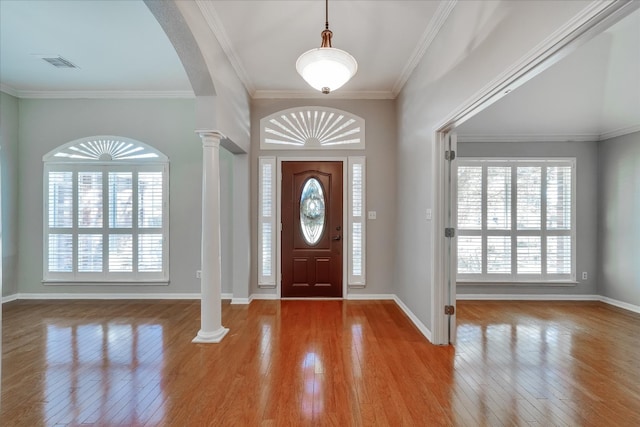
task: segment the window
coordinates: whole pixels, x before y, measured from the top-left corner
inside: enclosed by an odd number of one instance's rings
[[[365,157],[349,157],[349,190],[348,219],[351,232],[351,237],[349,240],[349,255],[348,259],[349,265],[348,285],[354,287],[361,287],[365,286],[365,237],[366,233],[365,220],[365,196],[366,192],[365,185],[366,180],[365,171]]]
[[[457,249],[458,259],[457,272],[459,281],[575,281],[575,159],[538,160],[534,159],[486,160],[459,159],[457,169],[458,191],[457,228],[458,232]]]
[[[345,111],[326,107],[314,106],[310,107],[298,107],[277,112],[260,120],[260,149],[265,150],[308,150],[365,149],[365,122],[362,118]]]
[[[275,254],[276,246],[276,214],[275,209],[276,203],[275,178],[276,161],[275,157],[260,157],[259,162],[259,203],[258,258],[259,271],[258,286],[272,287],[276,285],[276,258]]]
[[[72,142],[53,151],[44,157],[44,280],[70,282],[168,282],[168,195],[168,162],[166,156],[137,141],[115,137],[96,137]]]

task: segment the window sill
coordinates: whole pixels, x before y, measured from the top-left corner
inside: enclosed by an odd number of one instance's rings
[[[73,286],[142,286],[165,286],[169,285],[169,280],[138,280],[134,281],[130,280],[112,280],[108,281],[100,280],[84,280],[80,281],[58,280],[43,280],[42,283],[46,286],[64,286],[68,285]]]
[[[470,285],[491,286],[497,285],[498,286],[532,286],[555,287],[574,287],[580,283],[576,281],[501,281],[493,280],[489,281],[467,280],[457,280],[456,284],[460,286]]]

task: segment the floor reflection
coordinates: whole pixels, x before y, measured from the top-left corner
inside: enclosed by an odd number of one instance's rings
[[[157,423],[164,417],[162,404],[164,400],[163,391],[159,385],[164,358],[163,327],[157,324],[94,323],[77,325],[65,325],[64,321],[48,320],[46,330],[46,362],[44,415],[53,424],[105,423],[118,424]]]
[[[319,358],[315,352],[307,352],[305,355],[301,364],[303,381],[302,394],[302,412],[305,418],[309,419],[313,418],[313,412],[321,412],[323,408],[322,389],[321,381],[318,380],[317,375],[322,372],[321,369],[322,364]]]
[[[574,387],[571,379],[573,359],[572,344],[574,337],[574,325],[565,320],[524,319],[513,312],[514,323],[502,323],[510,315],[504,315],[501,320],[484,319],[461,322],[458,328],[458,338],[456,356],[456,385],[459,391],[471,404],[467,405],[472,418],[489,420],[498,418],[502,420],[535,419],[544,419],[551,425],[561,424],[577,418],[578,407],[571,403],[574,396]],[[562,405],[549,404],[552,399],[561,399]]]
[[[172,301],[168,302],[17,302],[8,305],[7,326],[3,331],[3,380],[0,426],[7,427],[58,425],[135,426],[311,426],[320,425],[361,426],[628,425],[639,425],[640,369],[636,355],[640,344],[638,318],[599,306],[576,304],[510,303],[468,302],[458,304],[458,341],[456,346],[432,346],[392,301],[255,301],[247,306],[223,304],[223,324],[232,330],[219,345],[192,344],[200,313],[199,302]]]

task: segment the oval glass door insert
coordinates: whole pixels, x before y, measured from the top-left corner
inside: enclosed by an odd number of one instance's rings
[[[323,234],[325,221],[325,201],[323,191],[320,182],[315,178],[309,178],[303,187],[300,202],[300,225],[304,238],[309,245],[313,245],[317,244]]]

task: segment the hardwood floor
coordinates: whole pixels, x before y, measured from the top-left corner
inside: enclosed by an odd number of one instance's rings
[[[52,301],[48,302],[18,301],[3,305],[2,395],[0,417],[1,426],[86,425],[115,426],[324,426],[516,426],[636,426],[640,425],[640,316],[599,303],[458,302],[458,342],[456,347],[430,345],[392,301],[253,301],[250,306],[223,305],[223,325],[231,329],[221,344],[191,344],[199,326],[199,301]]]

